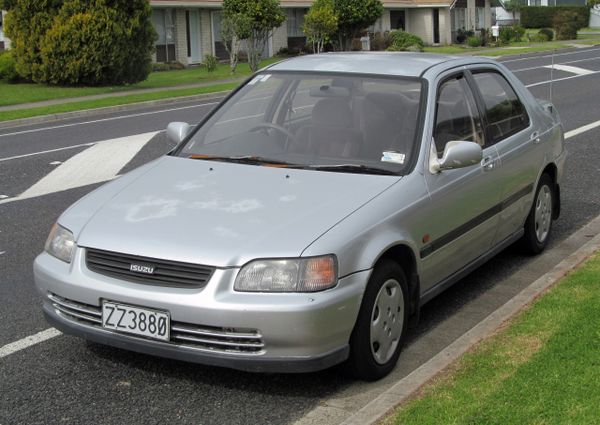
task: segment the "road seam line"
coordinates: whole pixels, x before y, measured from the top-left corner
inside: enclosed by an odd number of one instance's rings
[[[62,334],[61,332],[54,328],[48,328],[48,329],[26,337],[12,343],[0,347],[0,359],[9,355],[17,352],[42,342],[46,341]]]

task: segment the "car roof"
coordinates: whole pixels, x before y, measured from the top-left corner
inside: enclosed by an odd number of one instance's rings
[[[460,65],[474,62],[472,57],[457,56],[423,53],[397,52],[345,52],[343,53],[329,53],[299,56],[279,62],[267,68],[271,71],[295,71],[334,72],[400,76],[419,77],[428,69],[436,65],[447,62],[458,62],[452,65]]]

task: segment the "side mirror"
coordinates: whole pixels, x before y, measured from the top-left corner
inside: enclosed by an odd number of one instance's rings
[[[188,134],[192,128],[188,123],[182,122],[172,122],[167,125],[166,134],[169,140],[178,145]]]
[[[441,171],[466,167],[480,163],[482,159],[483,155],[482,149],[480,145],[474,142],[466,141],[449,141],[445,147],[443,157],[440,159],[437,158],[437,154],[434,153],[430,168],[432,172],[436,173]]]

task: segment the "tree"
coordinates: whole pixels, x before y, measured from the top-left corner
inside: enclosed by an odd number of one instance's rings
[[[151,69],[151,56],[156,36],[151,20],[151,9],[147,0],[15,0],[7,16],[7,33],[13,44],[18,72],[22,77],[41,83],[76,85],[130,84],[146,79]]]
[[[250,31],[246,43],[250,69],[254,72],[258,69],[259,62],[267,41],[271,35],[274,28],[278,27],[285,21],[285,15],[282,8],[280,7],[279,0],[223,0],[223,14],[224,18],[230,18],[238,14],[245,16],[250,21]]]
[[[503,8],[507,11],[512,13],[513,21],[513,25],[516,24],[516,13],[520,12],[522,5],[521,0],[508,0],[503,3]]]
[[[252,23],[249,16],[237,13],[231,16],[224,16],[221,23],[221,33],[222,41],[229,55],[230,61],[230,68],[231,74],[234,74],[239,60],[239,52],[241,47],[242,41],[250,37]]]
[[[334,11],[333,4],[333,0],[316,0],[311,7],[305,16],[303,30],[307,37],[307,41],[312,43],[313,52],[318,53],[322,52],[325,43],[329,42],[333,34],[337,31],[338,23],[338,19]]]
[[[333,7],[338,19],[338,28],[337,33],[339,45],[343,50],[350,50],[351,46],[352,40],[360,35],[360,32],[372,25],[383,14],[383,6],[381,0],[333,0]]]

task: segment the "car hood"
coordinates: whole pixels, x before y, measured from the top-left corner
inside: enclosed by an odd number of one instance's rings
[[[304,249],[327,230],[399,180],[399,176],[386,176],[278,168],[169,157],[164,157],[153,164],[122,177],[88,196],[66,212],[60,222],[74,232],[79,246],[157,258],[211,265],[219,267],[239,266],[255,258],[300,256]]]

